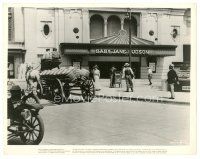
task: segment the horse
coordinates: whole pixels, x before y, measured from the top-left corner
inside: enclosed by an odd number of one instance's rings
[[[27,67],[26,73],[25,76],[28,88],[35,89],[33,88],[37,88],[37,84],[40,84],[40,74],[38,70],[34,69],[31,67]]]

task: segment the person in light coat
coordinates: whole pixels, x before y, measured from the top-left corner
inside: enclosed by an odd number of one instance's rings
[[[94,80],[95,90],[97,91],[101,90],[100,81],[99,80],[100,76],[100,72],[97,65],[96,64],[93,68],[93,72]]]
[[[152,85],[152,80],[151,82],[152,78],[152,73],[153,75],[151,67],[147,67],[148,73],[149,86],[150,85]]]

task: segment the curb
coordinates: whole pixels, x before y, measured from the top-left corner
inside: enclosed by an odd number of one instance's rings
[[[173,101],[158,99],[143,98],[139,97],[140,98],[134,97],[122,97],[116,96],[100,95],[95,95],[95,97],[102,98],[112,98],[121,100],[134,101],[149,102],[155,103],[170,104],[175,104],[186,105],[190,105],[190,102]],[[71,92],[72,95],[76,95],[81,96],[81,94],[79,93],[73,93]]]

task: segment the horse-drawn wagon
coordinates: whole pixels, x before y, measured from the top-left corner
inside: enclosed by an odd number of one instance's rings
[[[55,56],[56,52],[53,52],[54,56],[50,58],[45,58],[41,60],[41,64],[40,81],[37,86],[38,94],[39,97],[44,98],[51,100],[52,100],[56,103],[60,103],[68,101],[71,91],[78,87],[81,92],[82,96],[85,101],[87,101],[91,102],[95,95],[95,91],[93,81],[89,76],[89,71],[85,69],[79,69],[72,67],[59,67],[59,66],[61,62],[61,58],[57,55]]]

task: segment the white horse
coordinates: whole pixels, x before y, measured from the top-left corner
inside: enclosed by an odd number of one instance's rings
[[[37,84],[40,83],[40,74],[38,70],[34,69],[30,66],[27,67],[26,75],[26,79],[28,87],[29,88],[33,89],[36,88],[37,88]]]

